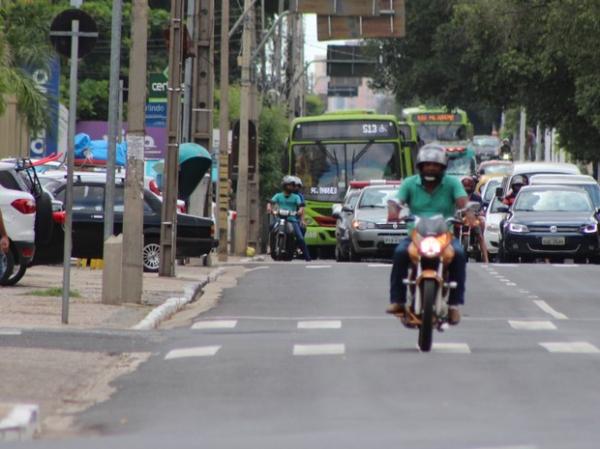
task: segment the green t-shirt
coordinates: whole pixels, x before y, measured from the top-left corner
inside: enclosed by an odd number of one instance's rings
[[[456,200],[461,197],[467,197],[466,191],[458,178],[450,175],[444,175],[440,183],[435,190],[430,193],[424,188],[420,175],[416,175],[404,179],[395,197],[401,202],[407,204],[412,214],[416,216],[429,217],[437,215],[441,215],[446,218],[453,217],[456,211]],[[414,223],[410,223],[409,229],[414,228]]]
[[[271,200],[271,203],[275,204],[280,208],[278,209],[287,210],[293,212],[297,212],[302,205],[302,200],[298,194],[292,193],[287,196],[281,192],[274,195]],[[297,217],[292,216],[287,219],[290,221],[297,221]]]

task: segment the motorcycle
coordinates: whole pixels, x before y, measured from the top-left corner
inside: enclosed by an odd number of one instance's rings
[[[480,246],[478,235],[472,231],[472,227],[467,223],[466,219],[464,219],[455,225],[455,237],[458,238],[461,243],[467,259],[471,258],[478,262],[481,262],[483,258],[482,250]],[[476,226],[480,226],[480,221],[476,220]]]
[[[297,216],[297,212],[280,209],[273,214],[277,221],[273,224],[270,235],[270,240],[271,256],[273,260],[291,261],[294,257],[296,250],[296,242],[294,230],[292,223],[291,223],[288,218]]]
[[[512,154],[508,152],[501,153],[500,160],[507,161],[512,161],[513,159]]]

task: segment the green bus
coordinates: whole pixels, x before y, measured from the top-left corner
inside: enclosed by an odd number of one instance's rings
[[[381,115],[369,110],[351,110],[295,119],[291,122],[286,172],[302,178],[306,205],[305,212],[307,224],[306,242],[312,252],[317,254],[333,252],[336,242],[335,233],[336,219],[331,216],[333,204],[342,203],[351,181],[390,180],[398,180],[413,173],[412,164],[406,165],[396,117],[391,115]]]
[[[419,107],[407,108],[402,111],[402,119],[409,130],[408,132],[416,133],[417,147],[427,143],[436,142],[445,146],[449,157],[447,173],[457,176],[471,176],[475,174],[476,164],[474,153],[468,146],[473,136],[473,126],[470,122],[466,112],[460,109],[449,110],[441,107],[429,108],[420,105]]]

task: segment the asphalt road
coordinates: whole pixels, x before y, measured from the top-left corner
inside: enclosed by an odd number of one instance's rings
[[[146,348],[151,338],[153,357],[136,372],[115,382],[119,392],[109,401],[94,407],[78,418],[81,429],[101,436],[62,441],[43,441],[17,447],[88,448],[344,448],[487,449],[598,448],[600,396],[597,374],[600,367],[600,266],[545,265],[469,265],[467,303],[460,326],[434,336],[436,346],[431,353],[419,353],[416,348],[417,333],[403,328],[395,319],[384,314],[390,265],[381,264],[343,264],[315,262],[309,265],[290,263],[256,265],[233,289],[226,290],[219,306],[198,318],[193,328],[146,334],[146,339],[132,345]]]

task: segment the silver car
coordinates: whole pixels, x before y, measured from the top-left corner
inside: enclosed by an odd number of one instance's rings
[[[387,201],[394,196],[398,186],[373,186],[364,188],[359,197],[354,210],[354,214],[349,232],[350,236],[349,254],[352,261],[359,261],[365,257],[388,257],[392,255],[395,248],[400,241],[408,235],[405,223],[388,223],[387,216]]]

